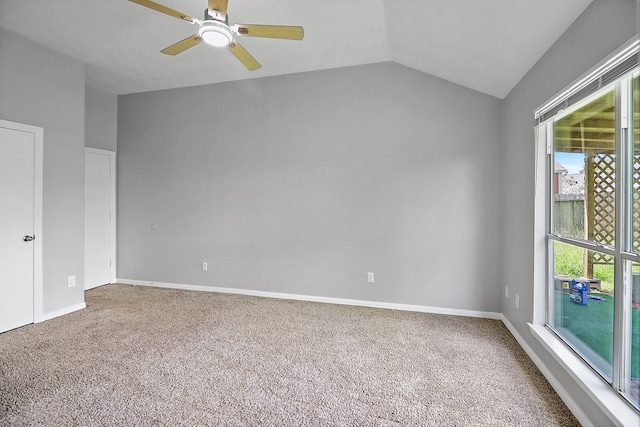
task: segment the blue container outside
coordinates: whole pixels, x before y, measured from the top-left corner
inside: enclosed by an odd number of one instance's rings
[[[571,302],[581,305],[587,305],[587,294],[590,286],[586,283],[578,281],[573,279],[570,284],[570,289],[569,293]]]

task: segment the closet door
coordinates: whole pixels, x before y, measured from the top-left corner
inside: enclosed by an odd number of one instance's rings
[[[85,246],[84,250],[85,262],[85,289],[89,289],[112,282],[113,276],[113,256],[115,245],[112,232],[115,219],[113,215],[114,191],[114,171],[112,165],[116,153],[108,151],[92,149],[85,149]]]

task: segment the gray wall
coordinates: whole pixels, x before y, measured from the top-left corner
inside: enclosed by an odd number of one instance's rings
[[[119,219],[119,277],[123,278],[305,294],[497,312],[501,311],[560,380],[596,425],[606,425],[607,419],[530,335],[526,324],[532,317],[533,227],[533,109],[635,34],[636,9],[634,0],[596,0],[503,102],[391,63],[378,64],[118,97]],[[83,153],[85,129],[85,89],[82,63],[0,29],[0,118],[45,128],[44,246],[45,312],[63,309],[83,301]],[[114,114],[113,97],[90,88],[87,92],[87,145],[113,150],[114,121],[99,118]],[[76,274],[77,288],[66,289],[66,276]],[[376,272],[376,283],[367,285],[365,271]],[[503,284],[509,284],[511,299],[503,299]],[[515,292],[522,298],[519,311],[512,303]],[[208,272],[199,270],[202,261],[210,263]]]
[[[88,147],[112,151],[116,151],[117,143],[117,96],[93,87],[87,85],[85,88],[85,146]]]
[[[45,313],[67,308],[84,301],[83,231],[84,169],[84,109],[85,97],[84,64],[0,28],[0,118],[44,128],[43,248],[44,306]],[[76,275],[76,288],[67,288],[68,275]]]
[[[499,248],[500,172],[498,130],[499,100],[392,63],[381,63],[362,66],[123,96],[118,101],[118,278],[236,288],[495,312],[500,312],[499,270],[502,264]],[[375,284],[366,283],[367,270],[376,274]],[[203,260],[209,264],[208,272],[200,271]]]
[[[502,312],[527,342],[545,362],[591,418],[595,425],[605,425],[609,423],[597,408],[544,350],[530,333],[526,322],[531,322],[533,309],[533,234],[534,168],[534,150],[533,115],[534,109],[608,55],[636,33],[636,2],[632,0],[595,0],[511,92],[501,105],[503,169],[502,188],[504,199],[501,235],[504,255],[501,265],[502,282],[510,287],[510,299],[503,299]],[[517,292],[520,296],[520,309],[515,308],[513,297]]]

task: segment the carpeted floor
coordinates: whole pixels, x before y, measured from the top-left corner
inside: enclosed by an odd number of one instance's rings
[[[63,317],[0,334],[0,425],[5,426],[125,426],[168,425],[283,426],[578,426],[577,421],[500,321],[244,296],[117,285],[108,285],[86,292],[87,309]]]

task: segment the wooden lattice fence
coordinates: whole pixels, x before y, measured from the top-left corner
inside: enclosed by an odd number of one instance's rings
[[[635,155],[633,161],[633,246],[634,250],[640,252],[640,155]]]
[[[586,200],[587,225],[586,232],[586,239],[607,245],[615,245],[615,155],[611,153],[607,154],[600,153],[589,157],[587,161],[588,176],[587,181],[587,187],[593,187],[593,191],[587,191]],[[591,252],[590,264],[612,264],[613,258],[609,255]]]
[[[615,245],[615,155],[611,153],[598,153],[586,156],[585,197],[585,238],[605,245]],[[633,246],[636,251],[640,251],[640,156],[634,156],[633,167]],[[586,272],[591,277],[593,264],[613,264],[613,258],[609,255],[596,252],[589,252]]]

